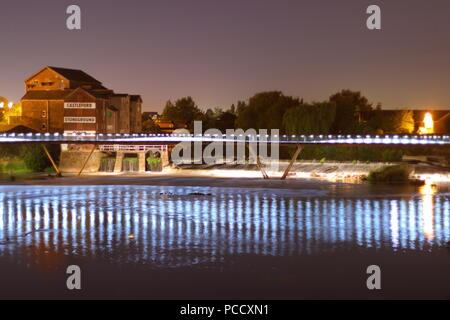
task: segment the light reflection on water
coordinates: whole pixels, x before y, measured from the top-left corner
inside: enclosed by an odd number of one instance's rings
[[[375,248],[432,250],[450,240],[450,202],[447,195],[437,194],[432,186],[427,184],[420,190],[421,194],[406,197],[378,196],[365,198],[344,196],[340,197],[327,196],[307,191],[189,187],[117,186],[66,186],[0,187],[0,255],[24,263],[29,263],[31,258],[21,256],[18,252],[20,248],[33,247],[64,255],[75,255],[89,258],[95,256],[115,263],[126,262],[150,263],[156,266],[172,267],[200,263],[215,263],[224,261],[229,254],[248,254],[282,256],[332,252],[338,248],[370,247]]]

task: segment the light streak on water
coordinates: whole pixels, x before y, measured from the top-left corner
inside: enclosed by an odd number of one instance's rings
[[[204,263],[223,262],[228,255],[240,254],[286,256],[332,252],[340,248],[382,248],[390,250],[415,249],[429,251],[450,241],[450,201],[448,195],[437,193],[428,183],[418,194],[406,197],[387,196],[366,198],[346,196],[335,197],[315,193],[310,190],[289,190],[187,187],[117,186],[17,186],[0,187],[0,255],[28,264],[33,258],[21,255],[21,249],[31,247],[44,247],[58,253],[89,257],[100,257],[114,263],[128,262],[147,263],[162,267],[171,267]]]

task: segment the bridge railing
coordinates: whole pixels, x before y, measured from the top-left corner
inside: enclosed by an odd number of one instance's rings
[[[293,144],[371,144],[426,145],[445,145],[450,144],[450,135],[254,135],[220,135],[168,134],[111,134],[69,133],[2,133],[0,136],[0,143],[85,143],[123,144],[129,143],[138,144],[141,142],[147,144],[153,142],[157,143],[200,142],[229,142],[234,143],[241,142],[258,143],[265,142],[270,143]]]
[[[123,151],[143,151],[154,150],[163,151],[161,152],[167,151],[168,146],[164,145],[119,145],[115,144],[117,145],[99,145],[99,150],[102,151],[108,151],[112,152]]]

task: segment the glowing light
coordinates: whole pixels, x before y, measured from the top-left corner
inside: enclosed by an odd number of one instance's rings
[[[13,102],[9,102],[8,104],[8,108],[11,109],[13,108]]]
[[[433,134],[434,132],[434,121],[431,113],[429,112],[428,111],[425,115],[424,120],[423,122],[424,126],[419,128],[419,133],[422,134]]]
[[[433,118],[431,114],[432,113],[426,113],[424,120],[425,129],[432,130],[434,129],[434,123]]]
[[[4,102],[0,102],[0,108],[4,108]]]

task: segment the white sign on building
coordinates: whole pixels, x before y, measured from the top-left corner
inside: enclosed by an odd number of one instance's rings
[[[64,103],[64,108],[67,109],[95,109],[96,107],[96,103],[84,103],[70,102],[66,102],[68,103]]]
[[[87,123],[92,124],[96,123],[96,117],[64,117],[64,123]]]

